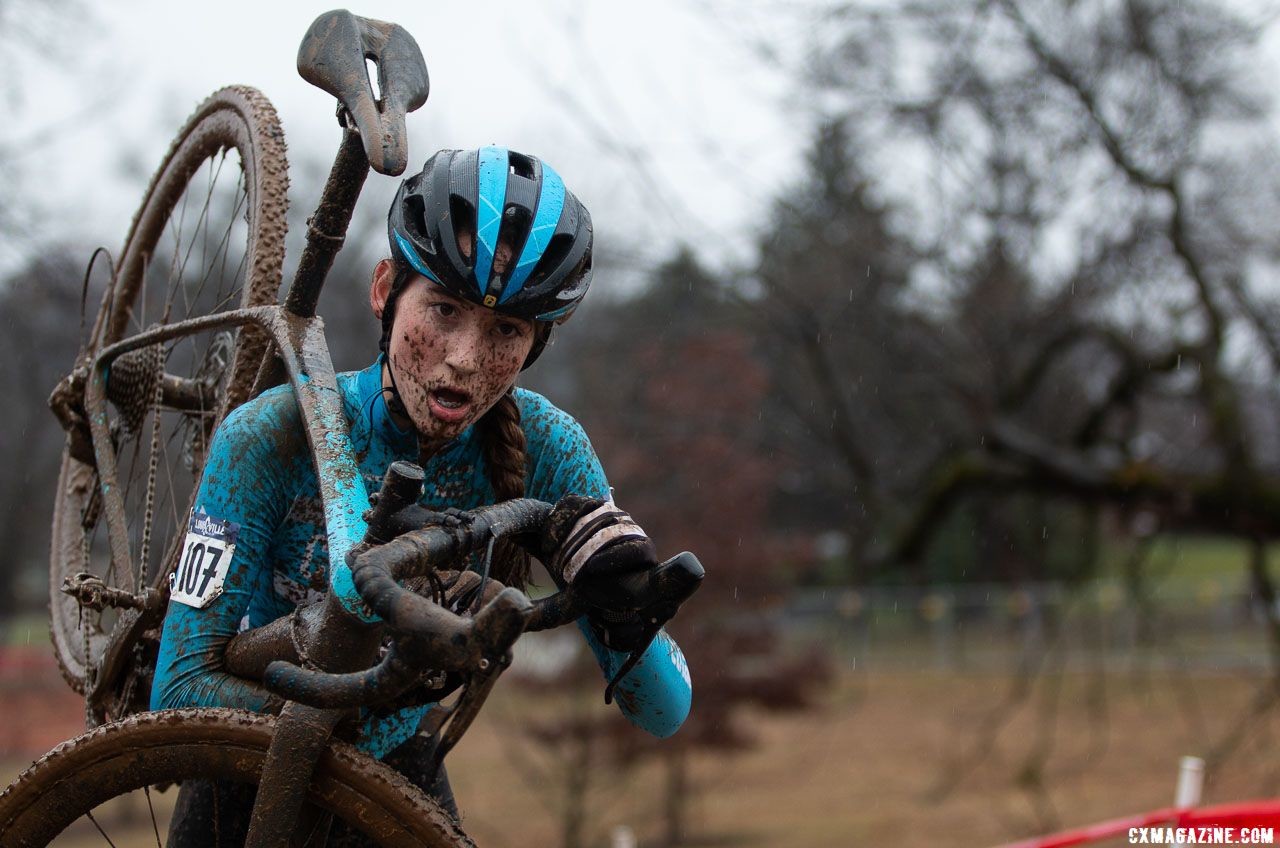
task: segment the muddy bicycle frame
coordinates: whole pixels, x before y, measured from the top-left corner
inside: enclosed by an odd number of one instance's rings
[[[251,326],[273,341],[277,356],[265,359],[251,395],[289,379],[296,397],[315,464],[335,568],[330,579],[346,610],[364,621],[372,620],[356,595],[344,557],[364,536],[363,512],[369,497],[353,457],[334,370],[316,307],[324,281],[343,242],[357,201],[370,167],[393,177],[403,172],[407,163],[406,113],[424,104],[429,88],[426,68],[418,46],[404,28],[338,11],[323,14],[309,27],[298,53],[298,69],[303,78],[338,98],[343,138],[314,215],[309,219],[305,248],[283,306],[251,307],[188,320],[134,335],[99,351],[88,372],[84,401],[99,472],[113,564],[127,568],[131,562],[123,498],[115,483],[118,468],[107,417],[107,382],[112,363],[124,354],[194,333]],[[199,380],[168,378],[161,385],[163,405],[183,412],[209,408]],[[137,230],[164,226],[166,213],[159,209],[149,219],[138,220]],[[374,97],[365,61],[377,63],[381,100]]]
[[[382,620],[362,599],[353,580],[352,561],[368,535],[366,516],[370,498],[353,453],[335,373],[316,306],[323,283],[342,244],[369,168],[394,177],[404,171],[408,154],[404,117],[427,100],[427,70],[415,41],[399,26],[356,17],[346,12],[332,12],[317,18],[305,36],[297,58],[301,76],[338,98],[343,137],[314,216],[309,221],[306,246],[283,306],[264,306],[232,310],[145,331],[100,350],[87,372],[84,400],[99,475],[112,563],[130,569],[132,556],[107,409],[110,365],[124,354],[192,334],[224,329],[252,328],[272,341],[277,355],[263,361],[252,395],[288,379],[296,398],[318,479],[330,552],[330,588],[306,649],[309,659],[322,670],[340,673],[366,669],[375,661],[385,630]],[[294,828],[314,766],[346,709],[310,707],[290,700],[282,710],[263,771],[247,847],[283,845]],[[198,381],[166,376],[161,387],[164,406],[183,412],[208,408],[205,388]],[[380,98],[373,95],[365,61],[377,64]],[[159,606],[163,593],[150,592],[138,605]],[[163,214],[154,221],[140,220],[137,227],[163,226]],[[269,640],[259,640],[257,653],[270,650]],[[573,614],[564,605],[556,618]],[[465,729],[469,716],[457,715]],[[111,642],[128,638],[117,632]]]

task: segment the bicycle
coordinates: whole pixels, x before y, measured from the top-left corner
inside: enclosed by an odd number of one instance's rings
[[[434,704],[459,687],[453,706],[441,709],[435,763],[441,762],[478,713],[521,633],[578,619],[582,606],[569,590],[533,603],[517,589],[491,586],[486,569],[495,538],[536,532],[551,506],[526,499],[466,513],[438,515],[416,505],[423,481],[420,468],[399,462],[389,469],[381,491],[370,498],[355,463],[316,302],[370,168],[394,177],[406,166],[405,114],[426,102],[429,77],[418,46],[403,28],[341,12],[323,14],[310,26],[298,54],[299,73],[336,98],[343,139],[308,230],[305,250],[282,307],[275,304],[283,267],[287,178],[283,134],[271,104],[257,90],[238,86],[220,90],[205,101],[180,132],[147,190],[77,366],[55,389],[50,404],[68,433],[51,534],[51,634],[58,662],[68,682],[85,696],[89,732],[45,755],[0,796],[0,844],[43,845],[108,797],[194,777],[219,777],[259,784],[248,845],[263,846],[324,837],[328,811],[380,845],[472,845],[453,818],[393,770],[331,736],[347,710],[410,696]],[[258,679],[287,701],[278,718],[220,709],[143,712],[171,579],[197,580],[207,552],[183,541],[209,441],[220,420],[241,402],[288,380],[297,399],[319,481],[330,550],[329,590],[323,601],[236,638],[226,652],[229,671]],[[633,591],[672,611],[698,587],[703,569],[687,552],[670,560]],[[242,165],[232,189],[217,187],[231,150]],[[612,670],[606,700],[642,653],[642,647]],[[399,583],[414,574],[430,581],[430,596],[416,594]],[[478,575],[460,566],[473,553],[485,562]],[[377,65],[378,97],[373,92],[365,62]],[[464,616],[441,606],[452,598]]]

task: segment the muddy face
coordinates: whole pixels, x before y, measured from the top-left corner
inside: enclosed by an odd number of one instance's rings
[[[473,424],[511,388],[534,342],[533,322],[510,317],[453,296],[418,275],[397,299],[388,355],[394,369],[395,386],[418,434],[424,454],[429,454]],[[384,386],[391,387],[390,377],[384,372]]]

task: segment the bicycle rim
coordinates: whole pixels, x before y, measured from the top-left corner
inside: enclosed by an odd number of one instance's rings
[[[133,562],[124,570],[111,564],[96,469],[64,453],[53,518],[50,573],[51,633],[58,661],[68,682],[81,693],[119,618],[117,611],[81,609],[76,600],[60,592],[64,577],[81,572],[94,573],[109,586],[135,591],[164,582],[178,552],[210,437],[224,414],[246,399],[268,342],[261,333],[245,329],[193,334],[121,357],[112,366],[109,411],[119,466],[117,489],[123,496]],[[97,314],[90,343],[92,353],[150,327],[237,308],[275,303],[283,264],[287,203],[287,165],[283,135],[273,108],[261,93],[243,86],[215,91],[197,110],[174,141],[136,214],[118,267]],[[163,394],[163,376],[199,381],[199,400],[176,409]]]
[[[138,815],[130,834],[121,831],[118,822],[102,812],[103,806],[149,786],[197,778],[228,780],[256,785],[274,728],[275,718],[226,709],[196,709],[145,713],[102,726],[58,747],[27,769],[0,797],[0,843],[9,848],[43,848],[82,818],[78,831],[87,844],[124,845],[126,836],[141,834],[143,844],[163,843],[164,829],[153,816]],[[306,800],[367,837],[368,844],[404,848],[475,848],[450,815],[400,774],[343,742],[333,742],[320,760]],[[150,810],[151,793],[144,803]]]

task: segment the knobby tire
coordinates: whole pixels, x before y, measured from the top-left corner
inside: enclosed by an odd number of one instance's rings
[[[95,729],[61,745],[30,766],[0,797],[0,844],[10,848],[44,848],[69,825],[112,798],[153,785],[179,782],[185,779],[221,779],[257,784],[274,729],[275,718],[230,709],[186,709],[139,714]],[[436,802],[394,770],[347,744],[333,741],[322,757],[312,778],[307,800],[366,836],[370,844],[398,848],[475,848],[456,822]]]
[[[274,109],[260,91],[236,85],[215,92],[195,112],[177,136],[154,178],[134,219],[115,274],[105,293],[87,346],[91,354],[155,323],[170,323],[209,312],[275,303],[281,279],[285,243],[288,183],[284,136]],[[50,572],[51,636],[62,675],[77,692],[85,692],[89,668],[103,656],[116,617],[80,609],[76,600],[60,592],[63,578],[87,567],[111,585],[137,592],[142,585],[159,587],[171,569],[186,528],[182,526],[203,467],[203,455],[182,465],[172,455],[175,429],[190,422],[173,423],[176,414],[148,404],[135,445],[124,445],[118,453],[134,452],[134,466],[144,466],[149,427],[163,415],[168,427],[165,454],[134,488],[165,486],[166,503],[145,503],[159,498],[136,493],[125,503],[133,534],[152,522],[143,513],[164,511],[163,520],[150,540],[148,561],[134,564],[140,575],[116,575],[106,566],[105,520],[92,521],[94,494],[100,483],[95,468],[64,451],[53,518]],[[269,341],[261,333],[247,328],[226,336],[222,347],[233,346],[228,365],[219,372],[215,408],[202,410],[194,443],[202,453],[217,422],[247,397]],[[228,211],[225,234],[210,227],[215,194],[220,202],[227,190],[215,185],[225,175],[240,201]],[[177,350],[183,339],[166,350],[165,371],[171,371],[182,353],[191,371],[201,365],[198,338],[190,337],[189,349]],[[147,281],[164,274],[168,264],[168,291],[157,292]],[[240,173],[227,160],[232,149],[240,158]],[[207,342],[202,355],[209,360],[213,342]],[[216,275],[215,292],[207,291],[207,282]],[[156,424],[153,445],[160,441],[161,425]]]

